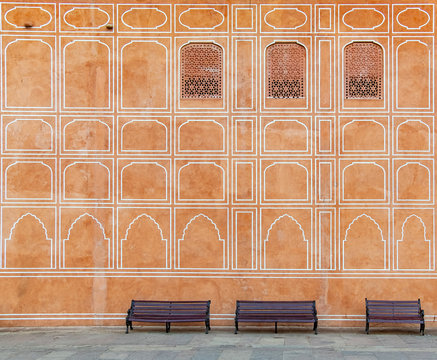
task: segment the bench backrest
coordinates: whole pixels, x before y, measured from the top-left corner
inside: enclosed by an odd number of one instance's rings
[[[420,314],[422,310],[421,308],[420,299],[416,301],[404,301],[382,300],[368,300],[366,297],[366,313],[371,316],[390,316],[415,315]]]
[[[261,311],[265,313],[272,312],[276,313],[299,314],[310,314],[317,315],[315,301],[245,301],[237,300],[236,307],[236,314],[256,312],[260,312]]]
[[[209,315],[211,301],[156,301],[136,300],[132,300],[131,305],[131,315],[149,315],[153,314],[158,315],[162,314],[179,315],[185,315],[196,314]]]

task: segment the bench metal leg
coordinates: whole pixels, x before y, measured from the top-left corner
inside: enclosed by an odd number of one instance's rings
[[[425,324],[425,323],[421,324],[420,325],[420,332],[422,336],[424,336]]]
[[[275,333],[277,333],[277,322],[275,322]]]
[[[318,333],[318,328],[317,330],[318,325],[318,321],[315,321],[314,324],[313,330],[315,333],[316,336]]]
[[[166,333],[169,333],[170,331],[170,322],[166,322]]]
[[[208,334],[208,332],[211,328],[210,326],[210,322],[211,321],[207,320],[205,322],[206,331],[205,329],[205,334]]]
[[[369,334],[369,323],[370,322],[366,321],[366,325],[365,332],[367,334]]]
[[[233,333],[237,334],[239,329],[238,328],[238,322],[239,321],[235,320],[235,332]]]
[[[126,334],[130,333],[129,332],[129,326],[131,330],[133,329],[132,324],[133,323],[127,320],[126,321]]]

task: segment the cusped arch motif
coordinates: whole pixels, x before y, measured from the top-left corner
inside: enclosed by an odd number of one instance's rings
[[[183,231],[182,236],[178,241],[177,268],[222,269],[226,268],[226,241],[221,237],[219,229],[215,222],[208,216],[201,213],[193,217],[186,225]]]
[[[180,49],[180,70],[181,76],[180,93],[181,99],[222,99],[223,95],[222,82],[223,84],[223,51],[222,47],[214,43],[188,43]]]
[[[311,269],[310,250],[310,241],[306,239],[304,230],[301,225],[292,215],[284,214],[274,220],[268,229],[266,239],[264,240],[263,257],[263,269],[270,270],[307,270]]]
[[[267,84],[266,91],[266,97],[273,99],[302,99],[306,97],[306,48],[302,45],[296,42],[280,42],[269,45],[266,49],[266,80]]]

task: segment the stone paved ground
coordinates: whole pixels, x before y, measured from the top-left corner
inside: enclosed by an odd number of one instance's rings
[[[67,359],[82,360],[102,359],[155,360],[213,360],[234,359],[238,360],[319,359],[378,360],[437,359],[437,330],[428,330],[425,336],[419,336],[416,328],[402,330],[388,329],[374,329],[370,335],[365,335],[362,329],[353,328],[345,329],[320,329],[319,335],[314,335],[310,330],[291,328],[280,328],[278,334],[274,334],[271,328],[264,328],[260,330],[243,328],[239,335],[234,335],[232,328],[215,328],[207,335],[199,328],[174,327],[168,335],[159,327],[136,329],[126,336],[123,327],[75,327],[72,328],[0,328],[0,360],[63,360]]]

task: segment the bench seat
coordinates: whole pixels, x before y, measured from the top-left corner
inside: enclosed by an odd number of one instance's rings
[[[416,301],[405,301],[383,300],[368,300],[366,297],[366,333],[369,334],[369,327],[370,323],[415,323],[420,324],[420,333],[424,336],[425,325],[424,316],[424,312],[421,308],[420,299]]]
[[[166,323],[166,332],[170,332],[170,326],[172,322],[176,322],[180,323],[185,322],[205,322],[206,332],[207,334],[210,329],[210,300],[206,301],[158,301],[136,300],[132,300],[130,309],[128,310],[126,320],[126,333],[130,332],[128,328],[133,329],[132,322],[141,322],[162,323]]]
[[[317,335],[317,326],[318,322],[315,301],[247,301],[237,300],[236,304],[235,327],[235,333],[237,335],[239,322],[252,322],[256,323],[265,322],[275,322],[275,333],[277,333],[277,323],[313,323],[314,325],[313,329]]]

